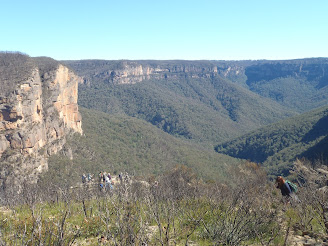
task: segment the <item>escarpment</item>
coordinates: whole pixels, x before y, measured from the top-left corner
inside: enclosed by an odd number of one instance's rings
[[[218,75],[229,78],[233,77],[240,76],[244,73],[244,65],[240,65],[210,61],[139,61],[119,60],[115,61],[103,60],[82,60],[78,61],[63,61],[75,70],[84,80],[84,84],[89,85],[98,81],[100,81],[112,84],[134,84],[151,79],[168,79],[166,78],[174,79],[183,76],[188,76],[194,78],[209,78]]]
[[[36,181],[38,176],[42,171],[47,170],[47,157],[61,150],[66,141],[66,136],[73,131],[82,134],[81,121],[81,117],[78,110],[77,97],[78,85],[80,78],[67,68],[56,61],[49,58],[31,58],[25,55],[14,53],[0,53],[1,88],[0,95],[0,184],[3,188],[10,183],[17,183],[17,176],[22,183],[22,177],[28,181]]]

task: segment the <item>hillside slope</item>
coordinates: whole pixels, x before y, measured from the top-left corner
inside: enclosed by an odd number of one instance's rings
[[[231,81],[223,75],[229,76],[212,63],[208,61],[175,61],[164,65],[159,61],[146,62],[120,61],[85,61],[89,66],[85,66],[84,61],[68,63],[85,79],[85,83],[79,87],[79,104],[84,107],[101,111],[112,114],[125,114],[145,120],[172,135],[178,136],[211,146],[219,141],[224,141],[241,134],[295,114],[270,99],[266,99]],[[235,75],[240,71],[235,68]]]
[[[297,111],[300,112],[308,111],[328,104],[328,94],[326,93],[328,89],[328,75],[326,71],[328,70],[328,58],[313,58],[311,59],[302,59],[286,61],[263,61],[257,64],[253,64],[245,68],[245,74],[247,78],[246,84],[248,85],[249,89],[258,94],[276,101],[282,105]]]
[[[110,115],[105,113],[83,108],[79,108],[83,118],[83,136],[76,134],[68,140],[65,149],[65,153],[71,153],[71,156],[57,155],[50,157],[49,162],[49,171],[46,175],[54,179],[63,180],[67,179],[78,181],[82,173],[92,173],[97,174],[101,171],[105,171],[113,173],[118,173],[124,171],[137,175],[146,176],[153,174],[161,174],[171,169],[177,165],[185,165],[193,169],[198,175],[206,180],[213,179],[226,179],[225,171],[228,167],[238,163],[241,161],[231,157],[217,153],[213,150],[207,150],[199,146],[174,137],[168,134],[148,123],[138,119],[127,116]]]
[[[276,174],[287,173],[292,161],[296,158],[300,158],[305,157],[313,160],[318,159],[327,162],[328,156],[328,147],[327,143],[328,129],[328,107],[326,106],[310,112],[275,123],[233,140],[224,143],[217,146],[216,150],[221,153],[238,158],[251,160],[251,161],[263,163],[271,173]]]
[[[85,82],[91,85],[103,81],[110,83],[135,83],[143,81],[148,78],[153,77],[159,78],[168,77],[180,72],[187,73],[193,73],[193,76],[205,75],[208,76],[217,75],[262,96],[270,99],[286,107],[298,112],[305,112],[328,104],[328,76],[326,71],[328,70],[328,58],[306,58],[308,59],[282,60],[234,61],[110,61],[98,60],[64,61],[69,65],[81,76],[85,77]]]

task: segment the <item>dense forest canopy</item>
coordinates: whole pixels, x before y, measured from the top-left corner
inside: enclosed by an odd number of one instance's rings
[[[217,146],[216,151],[238,158],[245,159],[260,163],[264,163],[274,174],[284,173],[286,174],[295,158],[308,158],[313,161],[319,159],[324,162],[328,163],[327,147],[328,125],[328,106],[294,117],[285,120],[257,130],[251,133],[242,136],[231,141],[226,142]]]

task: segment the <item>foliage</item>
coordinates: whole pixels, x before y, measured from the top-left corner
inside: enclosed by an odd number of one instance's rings
[[[328,101],[327,94],[323,95],[326,91],[328,83],[328,78],[325,72],[328,67],[328,60],[325,58],[317,58],[312,59],[303,59],[288,61],[266,61],[246,67],[245,72],[247,79],[246,83],[248,84],[250,89],[262,96],[273,99],[283,105],[300,112],[306,111],[326,105]]]
[[[328,160],[325,141],[326,142],[328,131],[327,127],[328,123],[328,108],[324,107],[319,109],[282,121],[260,129],[231,141],[226,142],[217,146],[216,150],[220,153],[226,154],[230,156],[262,163],[268,167],[270,173],[274,175],[282,174],[287,174],[291,166],[291,162],[297,158],[307,157],[313,160],[317,159]]]
[[[38,68],[39,73],[42,78],[48,76],[49,71],[54,70],[59,66],[59,62],[47,57],[32,58],[25,54],[18,52],[0,52],[0,94],[1,97],[6,97],[15,90],[16,86],[21,83],[28,81],[32,74],[33,69]]]
[[[141,120],[126,116],[110,115],[92,110],[80,108],[83,119],[83,136],[76,134],[68,140],[65,149],[71,149],[73,156],[73,161],[61,154],[51,156],[49,159],[49,171],[44,175],[43,179],[50,182],[63,183],[66,179],[73,184],[80,181],[82,173],[92,173],[97,175],[101,171],[106,171],[112,173],[118,173],[127,171],[136,175],[145,176],[151,174],[159,174],[165,172],[178,164],[183,164],[196,171],[198,176],[208,180],[227,179],[225,172],[227,166],[239,164],[239,160],[217,153],[212,150],[208,150],[200,146],[172,136]]]
[[[291,119],[283,126],[273,125],[241,137],[236,140],[232,139],[260,127],[292,115],[296,112],[302,112],[327,104],[327,79],[324,72],[327,65],[327,59],[320,58],[285,61],[234,61],[230,62],[220,61],[103,61],[99,60],[77,61],[66,61],[77,73],[84,77],[85,83],[79,89],[79,103],[88,109],[95,109],[114,115],[127,115],[147,121],[171,135],[190,140],[209,148],[215,144],[230,141],[220,145],[217,149],[221,152],[235,157],[249,159],[256,162],[265,162],[272,174],[286,174],[291,166],[290,161],[298,157],[318,158],[326,150],[326,139],[323,134],[311,140],[303,138],[310,130],[318,116],[306,115]],[[125,71],[142,66],[159,71],[150,76],[127,75],[128,80],[139,79],[130,84],[119,84],[116,79]],[[295,121],[295,125],[290,121]],[[213,72],[216,68],[217,73]]]
[[[0,52],[0,82],[1,80],[0,87],[0,96],[6,97],[10,93],[16,88],[16,85],[25,80],[31,75],[32,70],[34,66],[32,59],[28,56],[24,54],[17,52]]]
[[[220,65],[214,62],[200,61],[165,61],[99,61],[85,61],[67,62],[77,73],[85,78],[85,83],[79,86],[79,104],[84,107],[101,111],[112,114],[125,114],[145,120],[172,135],[202,143],[207,146],[212,145],[218,141],[222,141],[280,119],[293,115],[293,112],[285,109],[273,101],[264,99],[220,75],[213,73],[213,67]],[[116,73],[123,73],[125,65],[129,69],[143,65],[166,72],[145,77],[142,82],[130,84],[116,84],[114,78]],[[127,79],[142,79],[137,76],[128,76]]]
[[[280,194],[274,193],[274,185],[267,181],[265,171],[255,163],[248,162],[230,168],[229,173],[234,185],[227,185],[215,182],[203,183],[192,170],[184,166],[177,166],[166,173],[154,177],[148,182],[131,177],[131,181],[123,181],[116,184],[114,190],[109,192],[98,190],[98,183],[59,189],[51,184],[47,188],[41,183],[34,185],[27,185],[21,193],[12,193],[8,190],[1,191],[1,199],[0,220],[0,244],[33,245],[39,244],[48,245],[97,244],[120,245],[187,245],[191,244],[210,245],[292,245],[295,234],[305,234],[316,238],[318,243],[323,242],[327,231],[327,193],[322,193],[320,188],[326,181],[322,167],[317,169],[298,163],[295,167],[294,174],[301,187],[298,193],[301,202],[282,203]]]
[[[328,167],[322,162],[317,160],[316,162],[304,161],[296,160],[291,171],[296,183],[297,181],[301,189],[297,193],[300,200],[296,208],[290,210],[288,215],[297,228],[306,233],[315,234],[328,234],[328,185],[327,181],[328,173]]]
[[[20,193],[16,204],[11,206],[11,212],[1,215],[0,240],[7,243],[15,241],[19,245],[51,244],[58,245],[69,245],[75,241],[79,242],[96,237],[101,241],[118,245],[131,245],[152,244],[170,245],[173,239],[176,243],[188,244],[188,242],[223,243],[227,245],[236,245],[240,242],[246,242],[257,238],[255,231],[263,233],[260,237],[268,233],[262,225],[266,222],[269,227],[278,227],[272,222],[276,215],[263,202],[261,211],[267,219],[261,219],[262,223],[254,223],[257,217],[252,211],[255,206],[252,189],[245,190],[238,186],[229,190],[224,186],[217,184],[208,185],[199,180],[193,172],[184,166],[180,166],[163,175],[157,176],[157,186],[153,183],[134,189],[137,182],[130,184],[124,182],[116,185],[115,191],[110,193],[98,192],[93,186],[62,190],[56,190],[55,187],[50,187],[62,198],[57,201],[52,201],[51,196],[45,196],[41,186],[29,186],[26,193]],[[230,227],[222,227],[220,231],[222,234],[214,237],[209,234],[218,221],[215,216],[220,216],[220,221]],[[33,202],[24,205],[22,197],[31,195],[37,197]],[[233,230],[239,231],[240,226],[249,233],[246,237],[235,233],[231,239]],[[248,180],[249,188],[256,182],[260,186],[265,185],[252,178]],[[7,199],[2,205],[12,203],[12,197],[6,195]],[[232,221],[239,222],[234,225],[229,225]],[[248,224],[249,219],[253,222]],[[246,170],[250,167],[245,166]]]
[[[211,144],[224,141],[241,134],[267,124],[292,115],[295,111],[302,112],[327,104],[327,78],[324,72],[327,66],[327,59],[302,59],[289,61],[148,61],[106,61],[98,60],[76,61],[65,61],[70,66],[85,79],[85,83],[80,86],[80,95],[79,102],[82,106],[110,113],[123,113],[143,119],[171,134],[201,142]],[[133,75],[127,75],[126,79],[139,83],[133,84],[116,84],[115,79],[130,69],[138,69],[142,66],[154,70],[154,74],[149,76]],[[280,107],[277,102],[285,107]]]

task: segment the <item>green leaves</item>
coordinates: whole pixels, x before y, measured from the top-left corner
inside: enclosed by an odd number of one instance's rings
[[[176,138],[164,132],[152,125],[136,118],[125,116],[111,115],[93,110],[80,108],[83,120],[83,125],[84,137],[77,134],[71,137],[68,141],[65,148],[71,149],[73,154],[73,160],[61,155],[54,155],[49,158],[49,172],[44,176],[62,183],[65,178],[68,180],[80,181],[82,173],[89,173],[97,174],[101,171],[106,171],[112,173],[126,171],[137,175],[146,176],[150,174],[157,174],[165,172],[178,164],[183,164],[196,171],[199,176],[207,180],[226,179],[225,171],[227,163],[234,166],[239,160],[223,155],[217,153],[212,149],[207,150],[199,145],[188,142],[182,139]]]
[[[327,158],[325,146],[328,134],[327,124],[328,114],[328,108],[325,107],[273,124],[217,146],[216,150],[220,153],[226,154],[237,158],[248,159],[255,162],[260,162],[267,166],[271,173],[279,174],[287,172],[290,167],[291,162],[297,158],[307,157],[313,159],[320,157]]]

